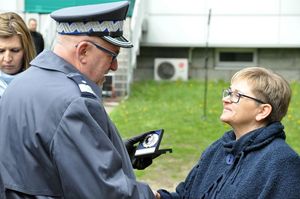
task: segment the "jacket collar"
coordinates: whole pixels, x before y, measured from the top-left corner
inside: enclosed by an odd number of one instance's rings
[[[93,90],[96,95],[100,98],[101,98],[101,91],[99,87],[99,86],[89,79],[77,69],[72,65],[68,62],[53,52],[49,50],[45,50],[41,53],[34,59],[30,62],[31,67],[35,67],[42,68],[48,70],[58,71],[63,73],[67,75],[71,73],[77,73],[81,75],[87,83]],[[48,60],[50,59],[51,61]]]
[[[260,128],[250,132],[246,134],[239,139],[235,141],[235,136],[233,131],[230,131],[224,134],[222,138],[222,142],[223,146],[225,149],[225,151],[234,155],[238,154],[243,151],[244,152],[254,151],[255,150],[266,145],[276,138],[280,138],[285,139],[284,126],[279,122],[274,122],[265,127]]]

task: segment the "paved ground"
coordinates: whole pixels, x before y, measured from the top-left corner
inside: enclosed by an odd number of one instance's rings
[[[117,103],[112,104],[110,103],[104,103],[105,110],[106,110],[108,114],[119,104]]]
[[[104,98],[103,101],[104,106],[108,114],[117,106],[119,105],[120,101],[120,99],[112,98]]]

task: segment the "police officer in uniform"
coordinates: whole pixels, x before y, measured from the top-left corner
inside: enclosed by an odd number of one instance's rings
[[[136,181],[132,165],[125,146],[117,130],[109,118],[101,102],[101,91],[98,85],[103,83],[105,74],[118,69],[117,56],[121,47],[129,48],[133,45],[122,36],[122,27],[129,6],[127,1],[65,8],[52,12],[51,17],[57,21],[57,28],[58,34],[53,51],[44,51],[31,62],[31,67],[15,79],[6,91],[2,98],[0,108],[0,159],[2,166],[1,172],[7,198],[41,198],[88,199],[154,199],[153,191],[146,184]]]

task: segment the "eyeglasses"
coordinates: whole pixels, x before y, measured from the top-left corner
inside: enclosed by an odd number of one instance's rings
[[[232,90],[228,88],[228,89],[223,90],[223,98],[230,96],[229,97],[231,102],[234,103],[238,103],[241,97],[245,97],[256,101],[257,102],[263,104],[267,104],[263,101],[250,96],[242,94],[237,91],[232,91]]]
[[[112,62],[117,58],[118,54],[115,53],[97,44],[91,41],[86,41],[89,42],[94,45],[94,46],[100,50],[105,52],[111,56],[112,58]]]
[[[98,49],[108,54],[112,57],[112,62],[117,58],[118,54],[111,51],[103,47],[98,44],[95,43],[95,42],[87,40],[83,40],[92,44]],[[78,45],[74,46],[77,47],[77,46]]]

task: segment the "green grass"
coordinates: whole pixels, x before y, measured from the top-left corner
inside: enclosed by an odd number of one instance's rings
[[[191,168],[198,160],[203,150],[211,144],[217,139],[226,131],[231,128],[227,125],[222,123],[219,119],[222,109],[222,104],[221,97],[223,89],[228,87],[230,83],[221,81],[216,82],[212,81],[208,83],[206,117],[204,117],[204,82],[191,80],[186,82],[159,82],[149,81],[137,82],[132,85],[132,91],[130,97],[113,110],[110,115],[124,139],[144,132],[161,128],[165,130],[164,136],[160,148],[172,148],[174,153],[163,155],[154,160],[154,163],[144,171],[136,171],[137,178],[150,184],[153,189],[162,188],[172,189],[181,181],[185,178]],[[283,121],[287,134],[287,141],[299,154],[300,150],[299,138],[300,140],[300,117],[299,112],[300,102],[299,83],[292,83],[293,97],[288,114]]]

